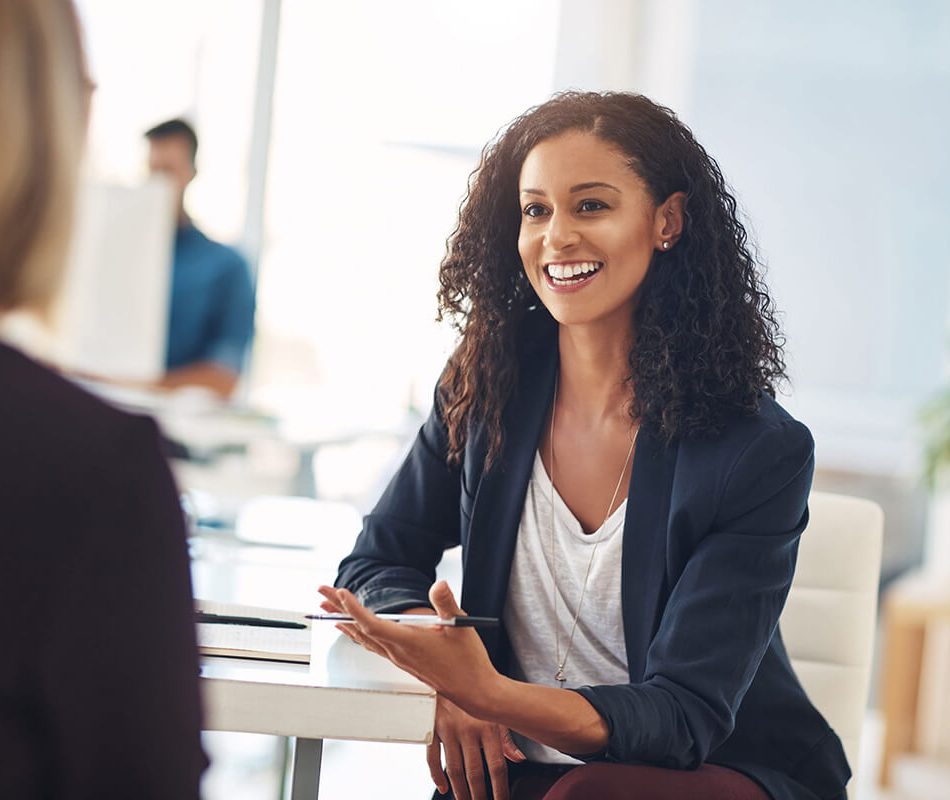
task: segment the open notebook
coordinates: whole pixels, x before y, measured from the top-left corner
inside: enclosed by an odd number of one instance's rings
[[[196,600],[196,609],[215,614],[285,620],[302,623],[307,627],[300,629],[272,628],[234,624],[199,623],[196,626],[199,651],[201,655],[302,663],[309,663],[311,648],[310,620],[306,619],[304,613],[261,607]]]

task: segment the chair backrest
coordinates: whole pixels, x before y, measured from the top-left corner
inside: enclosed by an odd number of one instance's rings
[[[853,773],[858,774],[858,758],[869,685],[876,617],[883,534],[883,512],[877,504],[868,500],[814,491],[809,500],[810,520],[801,538],[796,572],[780,623],[781,632],[795,670],[810,699],[841,738]]]

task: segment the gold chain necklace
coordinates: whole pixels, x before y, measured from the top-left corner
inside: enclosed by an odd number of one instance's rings
[[[580,614],[595,554],[603,535],[592,547],[577,607],[572,624],[568,642],[562,660],[560,652],[560,629],[558,616],[557,563],[555,528],[555,458],[554,437],[557,394],[559,378],[556,376],[549,437],[550,453],[550,473],[551,490],[550,497],[551,519],[551,555],[552,565],[556,655],[557,669],[554,678],[563,685],[566,680],[564,669],[571,651]],[[639,425],[635,431],[616,486],[608,505],[603,522],[597,530],[601,530],[608,519],[622,483],[624,475],[631,458],[639,430]]]

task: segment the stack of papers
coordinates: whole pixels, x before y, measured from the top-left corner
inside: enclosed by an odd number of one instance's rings
[[[198,600],[196,604],[197,610],[214,614],[288,621],[304,624],[305,628],[276,628],[254,625],[210,623],[197,623],[196,628],[200,655],[299,663],[309,663],[311,650],[310,620],[301,612]]]

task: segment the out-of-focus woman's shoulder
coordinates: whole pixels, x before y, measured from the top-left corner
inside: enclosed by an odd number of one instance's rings
[[[0,430],[4,446],[0,461],[0,472],[6,482],[21,483],[40,480],[59,483],[61,491],[69,492],[73,486],[86,487],[92,480],[102,481],[112,472],[127,468],[116,463],[134,453],[146,462],[161,454],[156,424],[148,417],[128,413],[108,404],[16,349],[0,343]]]

